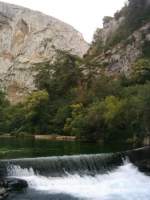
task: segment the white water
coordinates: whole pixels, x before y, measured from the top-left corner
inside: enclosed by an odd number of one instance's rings
[[[77,174],[75,175],[68,175],[65,177],[56,178],[52,177],[46,177],[33,174],[35,173],[31,170],[24,170],[20,168],[15,169],[11,171],[11,175],[17,176],[17,174],[22,174],[21,178],[27,180],[30,188],[39,191],[43,191],[52,194],[62,193],[71,195],[80,199],[88,200],[86,199],[95,200],[150,200],[150,177],[147,176],[138,171],[138,169],[130,163],[126,162],[125,161],[124,165],[113,171],[107,174],[101,175],[96,175],[95,177],[87,176],[82,177]]]

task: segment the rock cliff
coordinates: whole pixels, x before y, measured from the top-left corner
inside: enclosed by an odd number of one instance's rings
[[[143,51],[144,45],[150,45],[150,23],[148,23],[146,24],[137,30],[132,33],[126,40],[125,42],[121,42],[114,46],[110,48],[96,56],[91,60],[93,61],[100,64],[100,66],[106,67],[105,68],[105,70],[108,74],[113,75],[117,74],[116,75],[121,73],[126,75],[130,74],[131,67],[134,62],[139,58],[143,56]],[[103,37],[104,41],[107,34]],[[98,71],[98,68],[96,68],[94,69]],[[106,31],[108,31],[104,29],[104,33]]]
[[[96,64],[95,71],[98,73],[105,69],[108,74],[115,76],[121,73],[126,75],[130,74],[131,69],[136,60],[142,57],[150,57],[150,0],[128,0],[128,3],[119,11],[115,13],[114,17],[104,17],[103,24],[103,28],[98,28],[94,35],[93,42],[88,52],[87,57],[90,58],[91,62]]]
[[[0,3],[0,81],[1,87],[5,89],[7,93],[9,99],[12,103],[16,103],[24,98],[24,96],[30,92],[35,89],[34,80],[34,75],[36,74],[36,70],[33,66],[38,63],[41,63],[47,61],[51,61],[56,58],[56,50],[62,50],[69,51],[73,54],[77,55],[81,57],[85,54],[88,48],[88,44],[84,40],[81,34],[69,25],[62,22],[54,18],[41,13],[36,11],[33,11],[29,9],[1,2]]]

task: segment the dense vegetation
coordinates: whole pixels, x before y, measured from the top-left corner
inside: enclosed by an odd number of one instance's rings
[[[128,0],[124,7],[119,11],[115,13],[114,17],[114,20],[118,21],[121,20],[121,22],[117,30],[112,34],[110,36],[105,43],[103,41],[101,37],[101,33],[102,29],[98,28],[94,35],[94,39],[93,41],[92,48],[96,55],[103,51],[107,51],[107,50],[121,42],[123,42],[125,43],[129,36],[136,30],[137,30],[150,21],[150,4],[149,0]],[[113,18],[108,16],[103,19],[104,24],[109,23]]]
[[[121,74],[116,78],[107,75],[103,67],[100,63],[94,63],[90,56],[86,56],[86,58],[81,59],[66,52],[59,52],[56,60],[53,64],[45,63],[36,66],[37,73],[35,83],[38,89],[28,96],[23,102],[16,105],[12,105],[8,102],[4,93],[0,92],[0,133],[6,133],[19,134],[23,133],[38,134],[56,134],[74,136],[83,139],[94,141],[101,140],[105,142],[118,141],[123,141],[134,142],[143,141],[140,139],[150,134],[150,48],[150,44],[148,42],[143,45],[143,56],[136,61],[131,68],[130,76],[127,77]],[[119,19],[122,16],[126,16],[124,23],[120,30],[125,32],[123,33],[117,32],[121,37],[125,38],[149,19],[150,8],[146,6],[148,0],[129,0],[129,4],[124,7],[119,13],[114,16]],[[100,38],[94,38],[99,52],[105,49],[101,42]],[[98,64],[101,69],[101,74],[97,75],[94,70]],[[121,40],[112,39],[109,44],[111,47],[112,42]],[[106,17],[103,19],[107,22],[112,18]],[[132,14],[134,10],[134,17]]]
[[[131,141],[142,138],[146,135],[150,133],[150,123],[149,125],[150,116],[150,60],[145,58],[139,59],[132,67],[132,72],[129,78],[122,76],[115,80],[104,73],[99,76],[94,76],[91,68],[87,68],[88,72],[85,77],[80,68],[83,64],[84,61],[76,57],[65,52],[60,52],[57,60],[54,64],[43,63],[43,65],[38,66],[39,71],[36,77],[36,84],[39,89],[26,98],[24,102],[14,106],[9,104],[3,93],[0,93],[1,115],[0,128],[0,132],[21,133],[25,132],[35,134],[42,134],[46,133],[51,134],[58,134],[75,136],[93,141],[98,140],[103,140],[107,142],[116,140],[121,141]]]
[[[150,20],[150,7],[149,0],[128,0],[128,2],[123,8],[121,11],[116,13],[115,16],[116,20],[120,18],[120,17],[124,17],[124,19],[122,23],[120,25],[116,33],[114,33],[110,39],[110,40],[107,45],[109,45],[113,46],[118,43],[127,39],[134,31],[139,29],[140,28]]]

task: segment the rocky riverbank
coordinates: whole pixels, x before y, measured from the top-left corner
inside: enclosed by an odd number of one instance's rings
[[[76,141],[77,139],[77,137],[75,136],[69,136],[55,135],[34,135],[34,139],[44,140],[57,141]]]
[[[15,191],[19,191],[24,189],[28,187],[28,185],[26,181],[20,179],[12,178],[1,178],[0,181],[0,200],[2,200],[6,199],[6,198],[9,194],[10,192]]]
[[[141,148],[128,151],[124,153],[124,156],[128,158],[135,166],[137,166],[140,171],[146,173],[148,175],[150,175],[150,146],[146,146],[146,147]]]

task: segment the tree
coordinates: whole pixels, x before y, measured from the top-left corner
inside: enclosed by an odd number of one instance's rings
[[[110,22],[113,18],[110,16],[105,16],[103,19],[103,24],[106,24]]]
[[[24,103],[25,115],[26,126],[27,130],[32,133],[47,133],[49,129],[48,127],[49,123],[49,119],[48,104],[49,97],[48,93],[44,90],[40,90],[40,91],[33,92],[30,96],[29,95]]]
[[[140,59],[138,60],[134,63],[132,67],[131,80],[137,83],[142,83],[142,84],[146,82],[148,80],[150,80],[150,59]]]
[[[7,107],[9,107],[9,103],[6,98],[5,95],[5,93],[1,91],[0,92],[0,131],[1,133],[6,132],[8,131],[7,120],[6,121],[7,117],[7,112],[6,114],[7,110]]]
[[[59,51],[58,54],[56,61],[52,64],[47,63],[43,63],[42,65],[38,66],[39,70],[39,71],[36,77],[36,84],[39,89],[45,89],[48,93],[51,100],[54,100],[58,98],[64,98],[67,96],[68,98],[71,97],[72,88],[76,87],[80,78],[81,74],[78,64],[81,60],[76,56],[72,55],[66,52]]]

